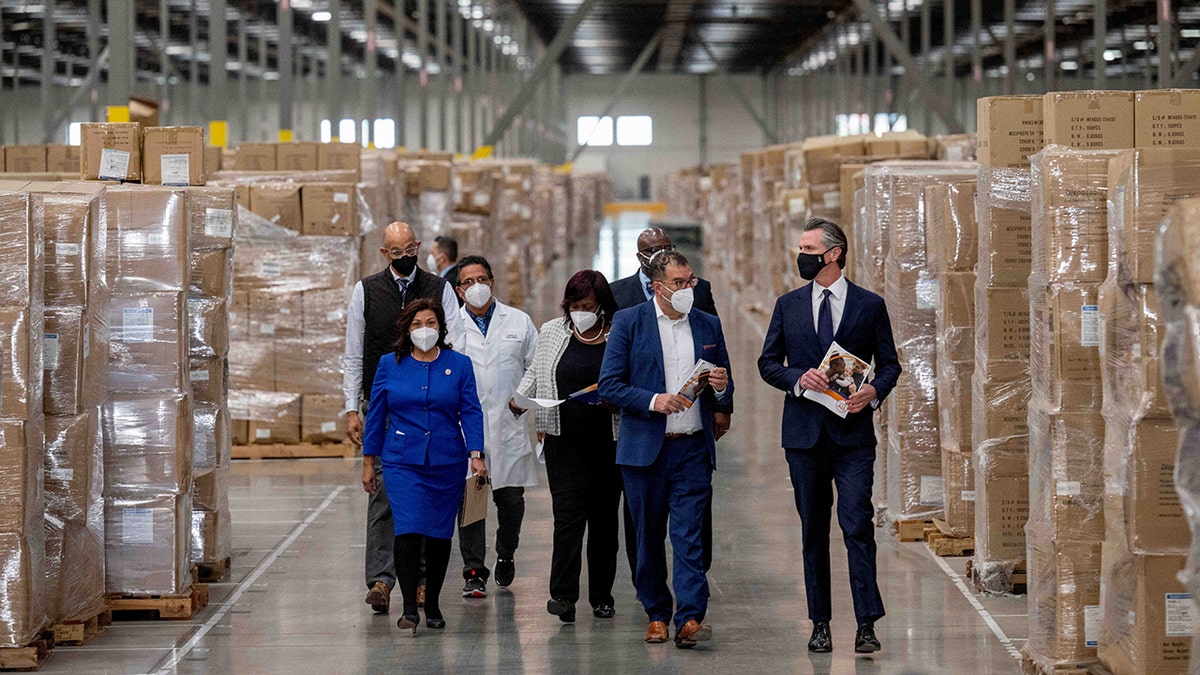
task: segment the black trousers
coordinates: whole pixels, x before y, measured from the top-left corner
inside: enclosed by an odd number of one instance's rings
[[[637,551],[636,532],[628,498],[624,498],[623,503],[623,513],[625,548],[632,578],[636,586]],[[713,534],[712,499],[710,498],[706,504],[703,516],[701,535],[703,569],[706,574],[711,568],[713,557]]]
[[[619,548],[619,504],[622,487],[620,471],[615,462],[616,445],[607,429],[591,435],[575,433],[565,436],[546,436],[544,446],[554,520],[553,547],[549,588],[551,597],[573,603],[579,601],[585,531],[587,536],[588,598],[592,607],[615,604],[612,592]]]
[[[524,487],[514,486],[492,490],[492,497],[496,510],[495,515],[497,528],[495,543],[495,551],[498,560],[513,560],[518,545],[525,510]],[[486,581],[491,576],[485,562],[486,553],[487,521],[486,519],[458,529],[460,549],[463,560],[463,575],[466,580],[472,576],[472,572]]]

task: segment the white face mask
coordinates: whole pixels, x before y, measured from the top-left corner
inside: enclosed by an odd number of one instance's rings
[[[439,265],[438,265],[436,257],[431,253],[427,255],[427,265],[430,271],[436,272],[440,271]]]
[[[421,327],[411,331],[410,338],[415,346],[422,351],[429,351],[437,344],[439,335],[438,330],[428,327]]]
[[[491,289],[487,284],[476,283],[464,291],[464,300],[471,306],[478,309],[485,307],[491,298]]]
[[[595,312],[573,311],[570,314],[571,320],[577,330],[582,333],[587,331],[594,327],[599,320],[599,316]]]
[[[671,305],[676,311],[686,315],[690,312],[694,302],[694,288],[686,288],[674,292],[669,300]]]

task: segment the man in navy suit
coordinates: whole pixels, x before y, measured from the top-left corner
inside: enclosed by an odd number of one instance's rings
[[[651,621],[644,639],[648,644],[667,641],[667,624],[675,620],[675,646],[686,649],[711,638],[712,628],[704,622],[709,594],[703,559],[701,533],[704,509],[711,498],[711,475],[715,465],[714,411],[717,406],[731,404],[733,389],[724,337],[717,317],[692,308],[696,280],[685,257],[673,251],[658,254],[649,268],[655,294],[654,301],[615,313],[599,381],[600,398],[621,408],[616,463],[622,467],[626,496],[633,515],[638,553],[634,585]],[[715,365],[700,396],[692,403],[678,393],[700,358]],[[669,529],[674,555],[674,600],[667,583],[665,539]]]
[[[763,381],[786,392],[782,424],[782,441],[791,474],[796,506],[801,519],[804,571],[809,617],[815,626],[807,648],[815,653],[832,651],[829,535],[833,494],[830,485],[836,485],[838,500],[837,513],[848,555],[850,582],[858,627],[854,651],[868,654],[881,649],[873,624],[885,614],[877,583],[876,549],[871,498],[877,442],[871,416],[894,387],[901,372],[885,302],[878,296],[848,282],[840,271],[845,267],[847,239],[840,227],[826,219],[814,218],[804,224],[797,264],[802,277],[812,282],[777,299],[758,365]],[[816,402],[802,397],[803,390],[825,391],[830,379],[819,366],[833,341],[852,354],[875,365],[874,381],[861,385],[849,399],[849,414],[843,419]]]

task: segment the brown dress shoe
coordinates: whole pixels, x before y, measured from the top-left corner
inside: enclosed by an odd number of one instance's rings
[[[380,613],[386,613],[389,611],[390,599],[390,589],[384,582],[378,581],[373,584],[365,599],[365,603],[370,605],[375,612]]]
[[[668,634],[667,625],[661,621],[651,621],[644,639],[645,643],[656,644],[665,643],[668,639]]]
[[[678,648],[693,648],[697,643],[711,640],[712,634],[712,629],[710,625],[706,624],[701,624],[694,620],[689,620],[678,632],[675,638],[675,643]]]
[[[426,586],[423,584],[417,586],[417,606],[422,608],[425,606],[426,590]]]

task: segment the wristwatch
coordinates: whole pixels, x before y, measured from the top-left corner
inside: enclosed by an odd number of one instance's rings
[[[468,454],[470,459],[483,459],[484,457],[483,452],[479,451],[472,451]]]

